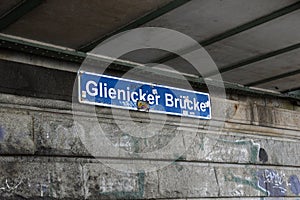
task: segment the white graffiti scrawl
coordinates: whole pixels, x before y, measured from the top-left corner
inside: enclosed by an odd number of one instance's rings
[[[268,196],[285,196],[287,191],[287,185],[285,180],[284,182],[285,176],[285,174],[281,172],[278,172],[274,170],[270,169],[264,169],[266,170],[261,170],[257,172],[258,178],[258,187],[262,189],[264,191],[268,193]]]

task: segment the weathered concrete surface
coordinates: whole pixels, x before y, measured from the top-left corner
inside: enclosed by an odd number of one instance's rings
[[[155,157],[147,157],[154,159],[174,159],[174,156],[181,156],[180,159],[198,161],[234,163],[264,163],[280,165],[288,165],[299,166],[300,164],[297,158],[300,146],[298,142],[300,126],[300,116],[299,112],[278,108],[273,108],[271,113],[269,106],[265,108],[266,113],[265,118],[269,121],[267,126],[258,126],[264,122],[255,119],[259,117],[253,117],[258,106],[254,107],[246,102],[241,102],[230,100],[226,100],[227,116],[226,121],[223,127],[208,127],[207,121],[200,121],[197,127],[190,123],[178,125],[176,117],[169,117],[167,122],[163,125],[161,130],[154,132],[152,137],[144,139],[138,139],[132,135],[138,131],[134,128],[127,128],[127,131],[121,130],[109,114],[106,108],[98,111],[99,118],[97,122],[89,119],[89,115],[82,116],[82,121],[87,121],[87,124],[83,123],[85,134],[91,133],[90,127],[95,127],[95,123],[99,124],[104,131],[107,138],[119,149],[134,153],[139,153],[150,152],[154,150],[158,150],[167,144],[173,139],[175,134],[190,135],[197,132],[194,142],[191,146],[184,146],[186,153],[183,155],[171,155],[172,152],[164,154],[155,154]],[[58,101],[44,100],[20,97],[2,94],[0,99],[2,103],[1,106],[1,125],[5,131],[2,138],[1,147],[1,152],[8,154],[26,154],[80,156],[91,156],[91,155],[80,140],[79,133],[80,129],[74,124],[69,103]],[[147,125],[147,116],[143,113],[133,113],[133,117],[140,121],[142,125],[144,120]],[[120,114],[119,118],[125,125],[128,119],[124,118]],[[261,158],[259,158],[259,152],[262,147]],[[265,110],[261,108],[259,112],[261,113]],[[267,118],[274,119],[272,122]],[[266,154],[263,159],[262,153]]]
[[[152,174],[147,173],[143,172],[137,173],[124,172],[120,172],[98,163],[93,163],[89,164],[84,164],[83,167],[84,186],[85,198],[90,199],[108,199],[112,198],[125,199],[140,199],[145,197],[149,198],[151,197],[155,197],[157,193],[158,182],[156,173]]]
[[[300,114],[294,106],[290,107],[287,102],[265,101],[260,99],[234,100],[223,101],[226,107],[226,118],[222,128],[214,125],[209,126],[208,121],[200,121],[196,126],[193,120],[188,120],[183,124],[179,123],[178,117],[169,116],[164,124],[158,120],[154,122],[162,129],[153,131],[147,129],[144,133],[154,134],[147,138],[139,139],[133,135],[142,134],[138,131],[149,123],[149,116],[145,113],[131,112],[130,115],[140,127],[127,127],[125,131],[116,124],[116,120],[120,120],[125,126],[128,122],[128,118],[121,111],[118,116],[112,116],[110,110],[106,108],[96,108],[98,118],[96,122],[90,115],[82,110],[80,117],[80,122],[74,122],[72,115],[70,103],[59,101],[29,98],[0,94],[0,151],[2,155],[0,163],[0,197],[8,199],[36,198],[65,199],[109,199],[192,198],[218,198],[240,197],[248,199],[255,199],[268,196],[288,196],[293,197],[300,196],[300,161],[299,157],[300,147]],[[120,151],[110,157],[93,159],[88,147],[81,141],[80,134],[87,135],[97,134],[97,125],[100,125],[106,137]],[[156,171],[132,173],[133,165],[132,159],[147,165],[153,165],[163,162],[168,162],[167,166]],[[183,155],[174,155],[171,150],[161,154],[159,150],[172,141],[176,135],[180,136],[176,142],[184,148]],[[104,160],[116,160],[113,168],[106,166]],[[158,150],[158,152],[150,156],[141,154]],[[184,140],[184,136],[192,140],[191,146]],[[124,171],[115,171],[116,165]],[[220,116],[215,116],[212,121],[216,120]],[[130,152],[122,155],[122,151]]]
[[[62,162],[54,159],[48,162],[46,158],[29,162],[24,160],[22,162],[10,161],[3,159],[0,165],[1,172],[0,183],[0,194],[2,198],[29,198],[48,197],[52,199],[138,199],[161,198],[194,198],[209,197],[213,198],[238,197],[293,197],[295,198],[300,195],[300,169],[289,167],[245,165],[213,164],[177,162],[157,171],[134,173],[117,171],[102,164],[102,163],[84,159],[71,161],[66,159]],[[119,164],[130,169],[130,164],[128,165],[119,159]]]
[[[159,182],[159,194],[166,198],[191,197],[198,197],[202,196],[209,197],[214,197],[218,196],[218,183],[217,178],[215,174],[214,168],[209,166],[205,167],[202,167],[177,164],[176,163],[169,166],[162,170],[158,170]]]
[[[220,187],[220,196],[274,196],[278,197],[291,196],[299,196],[300,192],[299,175],[299,168],[278,167],[270,166],[266,167],[248,166],[241,167],[236,166],[227,167],[217,168],[218,179]]]
[[[300,146],[298,140],[280,138],[249,136],[244,136],[234,133],[228,133],[228,135],[217,135],[206,133],[198,133],[194,143],[187,151],[185,159],[195,161],[217,162],[230,163],[241,163],[264,164],[283,165],[300,166],[299,156]]]
[[[181,156],[180,159],[199,161],[215,162],[234,163],[263,163],[281,165],[287,165],[300,166],[300,162],[297,158],[300,150],[300,145],[296,139],[286,139],[275,137],[266,137],[251,135],[246,136],[242,134],[234,132],[222,133],[217,134],[203,130],[199,130],[191,146],[185,146],[187,152]],[[81,141],[78,135],[78,130],[74,125],[70,117],[60,117],[55,115],[38,118],[34,122],[41,126],[35,129],[37,151],[36,153],[42,155],[66,155],[89,156],[91,155]],[[155,136],[148,139],[138,139],[127,132],[122,131],[118,126],[111,121],[108,123],[103,122],[99,124],[105,132],[106,137],[110,140],[115,147],[132,153],[130,155],[148,152],[158,150],[168,144],[173,139],[175,134],[192,134],[194,130],[176,130],[176,126],[165,126],[163,130],[157,132]],[[159,159],[174,159],[176,155],[172,155],[172,151],[165,154],[159,153],[152,157],[146,158]],[[85,125],[84,129],[87,133],[91,131],[90,128],[96,125],[92,121]]]
[[[0,154],[33,154],[35,150],[35,147],[33,139],[33,126],[32,117],[24,112],[7,113],[6,111],[1,109],[0,112]]]
[[[35,140],[36,144],[37,154],[66,155],[75,155],[88,156],[90,155],[85,148],[81,142],[75,126],[74,125],[73,120],[68,114],[67,116],[55,114],[41,114],[37,115],[34,115],[35,133]]]
[[[83,197],[83,183],[81,179],[81,166],[77,163],[62,163],[48,162],[46,161],[37,163],[35,162],[7,162],[2,160],[0,164],[0,194],[2,198],[22,198],[27,198],[29,199],[39,197],[51,197],[59,199],[68,198],[77,198],[79,199]]]

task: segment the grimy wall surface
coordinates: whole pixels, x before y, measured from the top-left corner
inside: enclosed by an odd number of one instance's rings
[[[117,126],[109,108],[97,108],[98,121],[90,120],[89,113],[82,112],[81,116],[83,121],[89,121],[90,125],[79,129],[73,119],[71,103],[67,101],[0,93],[0,151],[1,155],[0,170],[0,199],[132,199],[194,199],[211,198],[220,199],[224,198],[263,199],[277,199],[285,196],[288,199],[296,199],[300,194],[300,108],[287,100],[268,97],[258,97],[229,94],[227,100],[220,100],[226,107],[226,118],[224,126],[208,129],[208,121],[200,121],[198,126],[194,126],[193,120],[189,120],[182,126],[178,127],[178,117],[169,116],[162,130],[157,131],[156,136],[148,140],[138,140]],[[80,130],[87,134],[94,130],[94,123],[99,123],[114,146],[124,150],[136,153],[150,150],[154,146],[158,147],[166,145],[176,134],[188,135],[192,133],[197,133],[191,146],[187,146],[184,154],[164,168],[152,172],[142,171],[135,173],[117,171],[103,164],[102,160],[114,160],[116,165],[130,169],[130,159],[116,157],[95,159],[83,144],[78,135]],[[148,160],[136,156],[136,160],[145,163],[149,162],[153,163],[168,162],[172,156],[166,154],[162,154]],[[149,120],[146,112],[131,112],[131,117],[142,126],[147,124]],[[126,123],[128,119],[120,112],[118,118]],[[219,116],[213,116],[212,120],[216,120]],[[213,104],[212,109],[217,109]]]

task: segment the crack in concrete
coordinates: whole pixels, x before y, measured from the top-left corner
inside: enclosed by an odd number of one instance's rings
[[[217,172],[215,167],[213,167],[215,177],[218,188],[218,196],[220,196],[221,190],[220,192],[219,180],[218,182]]]

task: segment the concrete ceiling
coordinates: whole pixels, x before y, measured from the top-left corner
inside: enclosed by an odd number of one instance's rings
[[[1,0],[0,3],[0,15],[3,16],[6,12],[10,10],[22,2],[22,0]]]
[[[45,42],[62,46],[73,48],[77,48],[97,38],[113,31],[119,27],[123,26],[148,12],[155,10],[169,2],[171,0],[132,0],[128,1],[118,0],[89,0],[87,4],[86,1],[80,0],[65,1],[62,6],[61,0],[49,0],[43,2],[36,8],[19,19],[2,31],[4,33]]]
[[[168,28],[179,31],[192,37],[198,41],[202,41],[235,27],[253,20],[275,11],[283,7],[287,6],[296,1],[296,0],[272,0],[250,0],[229,0],[225,1],[219,0],[195,0],[187,3],[176,9],[145,24],[144,26],[156,26]]]
[[[0,28],[2,33],[1,40],[12,43],[13,49],[25,51],[22,47],[14,45],[13,42],[23,44],[22,39],[26,40],[27,49],[31,49],[30,53],[38,54],[42,52],[53,56],[62,54],[56,50],[32,46],[26,39],[57,45],[77,50],[78,55],[70,54],[75,57],[73,61],[80,61],[80,56],[94,47],[102,41],[117,33],[134,28],[152,26],[173,29],[188,35],[203,45],[217,65],[225,81],[281,92],[286,93],[297,94],[300,87],[300,0],[294,0],[179,0],[92,0],[88,1],[80,0],[65,1],[53,0],[1,0],[0,5]],[[188,68],[189,63],[169,53],[152,49],[152,50],[134,52],[123,56],[122,59],[143,63],[156,62],[167,64],[182,72],[194,74],[195,70]],[[185,51],[192,51],[194,47],[182,46]],[[18,41],[11,40],[9,36],[19,36]],[[8,48],[8,46],[1,43],[2,48]],[[212,71],[210,75],[216,73]]]

